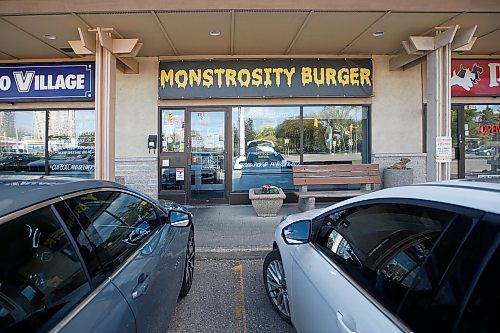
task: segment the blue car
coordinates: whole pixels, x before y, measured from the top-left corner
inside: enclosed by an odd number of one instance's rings
[[[192,286],[195,250],[193,216],[186,208],[170,201],[157,202],[118,183],[92,180],[80,181],[42,179],[30,181],[0,181],[0,332],[166,332],[178,298],[186,296]]]

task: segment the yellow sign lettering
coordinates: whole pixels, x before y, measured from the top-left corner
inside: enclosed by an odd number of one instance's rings
[[[184,70],[180,70],[176,72],[175,77],[175,82],[179,88],[184,88],[187,86],[188,82],[188,75],[186,71]]]
[[[214,72],[212,69],[205,69],[207,70],[203,71],[203,86],[210,88],[212,85],[213,87],[214,82],[213,78]]]
[[[249,87],[251,80],[251,75],[249,70],[247,69],[241,69],[238,73],[238,80],[239,84],[243,87]],[[245,78],[242,77],[245,76]]]
[[[165,88],[166,83],[170,83],[170,86],[172,89],[173,85],[173,70],[171,69],[167,71],[163,70],[161,70],[160,77],[161,84],[162,88]]]
[[[273,69],[271,68],[264,68],[265,77],[264,82],[265,87],[267,87],[271,85],[272,83],[271,78],[271,74]]]
[[[370,86],[372,85],[371,83],[370,76],[371,72],[369,68],[361,68],[360,71],[360,77],[361,85],[365,85],[365,84]]]
[[[320,85],[324,85],[325,81],[324,72],[324,68],[319,68],[321,69],[315,68],[314,68],[313,72],[313,76],[315,84],[319,87]],[[318,71],[320,72],[319,74],[318,76]]]
[[[309,67],[302,67],[302,76],[301,74],[302,80],[302,85],[304,86],[311,83],[312,81],[312,69]]]
[[[222,86],[222,75],[224,74],[225,70],[226,69],[217,68],[219,69],[215,69],[214,72],[217,76],[217,80],[218,80],[217,84],[220,89]]]
[[[255,68],[252,72],[252,85],[259,87],[263,82],[262,74],[263,72],[261,68]]]
[[[337,82],[335,77],[336,75],[336,70],[333,68],[326,68],[326,84],[329,86],[333,84],[333,85],[337,85]]]
[[[236,78],[237,72],[233,69],[226,69],[226,86],[229,87],[230,85],[237,86],[236,82]]]
[[[202,77],[201,73],[201,69],[193,70],[194,69],[189,69],[189,83],[190,87],[194,87],[193,86],[196,81],[197,86],[200,86]]]
[[[357,85],[358,87],[360,83],[359,80],[359,68],[355,67],[354,67],[350,69],[350,81],[352,85]]]
[[[287,83],[288,87],[291,87],[292,81],[292,77],[295,73],[296,71],[295,67],[289,68],[291,69],[284,68],[284,73],[287,78]]]
[[[341,68],[338,72],[338,82],[340,83],[344,86],[349,84],[349,69],[347,68]]]

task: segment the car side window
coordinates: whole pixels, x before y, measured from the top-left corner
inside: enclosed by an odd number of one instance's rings
[[[427,257],[446,224],[452,219],[453,213],[411,205],[399,204],[372,204],[335,212],[325,217],[317,236],[316,242],[323,251],[345,270],[359,284],[389,309],[395,312],[407,291],[411,286],[423,262]]]
[[[454,326],[459,319],[462,311],[482,270],[488,263],[493,252],[498,246],[500,234],[498,230],[498,221],[491,223],[483,221],[475,224],[463,242],[456,248],[454,256],[450,259],[444,274],[436,279],[423,275],[424,279],[420,279],[413,289],[404,303],[400,315],[405,321],[409,323],[415,332],[449,332],[454,331]],[[487,298],[476,298],[479,300],[487,302],[488,297],[499,298],[496,283],[489,291]],[[484,308],[484,304],[476,304],[477,308],[481,308],[485,311],[483,315],[491,310]],[[479,332],[490,332],[487,330],[481,331],[477,325],[470,331]],[[496,305],[494,313],[498,314],[498,303],[492,303]],[[474,311],[475,305],[469,304],[469,310]],[[484,325],[488,322],[481,322],[480,325]],[[498,273],[494,279],[498,280]]]
[[[498,332],[500,325],[499,309],[500,299],[500,288],[498,288],[498,264],[500,261],[500,251],[497,246],[495,253],[490,260],[471,296],[468,302],[457,330],[458,333],[474,332],[489,333]]]
[[[0,332],[21,332],[48,331],[54,326],[90,292],[91,288],[77,253],[50,207],[46,207],[17,218],[0,226]]]
[[[126,260],[132,252],[136,250],[160,224],[155,208],[152,204],[147,201],[129,194],[117,191],[101,191],[87,194],[66,200],[68,205],[78,219],[92,246],[95,250],[105,270],[109,273]]]

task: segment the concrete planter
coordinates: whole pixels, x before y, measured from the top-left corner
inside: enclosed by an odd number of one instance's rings
[[[260,189],[254,188],[249,189],[249,198],[252,202],[252,206],[253,206],[256,212],[257,216],[261,216],[263,217],[270,216],[276,216],[282,207],[283,201],[286,197],[284,193],[281,188],[278,188],[279,192],[278,194],[260,194]]]
[[[384,179],[383,183],[385,188],[395,187],[409,185],[413,184],[413,169],[394,169],[386,168],[383,175]]]

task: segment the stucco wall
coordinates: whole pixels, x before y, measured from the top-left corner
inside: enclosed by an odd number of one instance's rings
[[[144,157],[150,157],[155,155],[148,154],[147,143],[148,135],[153,134],[157,135],[158,99],[158,88],[157,84],[158,72],[158,58],[137,58],[139,62],[140,70],[139,74],[124,74],[117,71],[116,100],[116,158]]]
[[[422,153],[422,115],[421,70],[420,66],[415,66],[405,71],[389,71],[389,56],[374,56],[374,82],[375,96],[372,100],[372,153]]]
[[[158,69],[158,58],[138,58],[140,69],[139,74],[124,74],[117,71],[116,102],[116,130],[115,134],[116,144],[116,166],[115,171],[117,180],[154,198],[158,196],[158,178],[157,155],[158,151],[149,153],[147,146],[148,135],[158,135],[158,89],[157,85]]]

